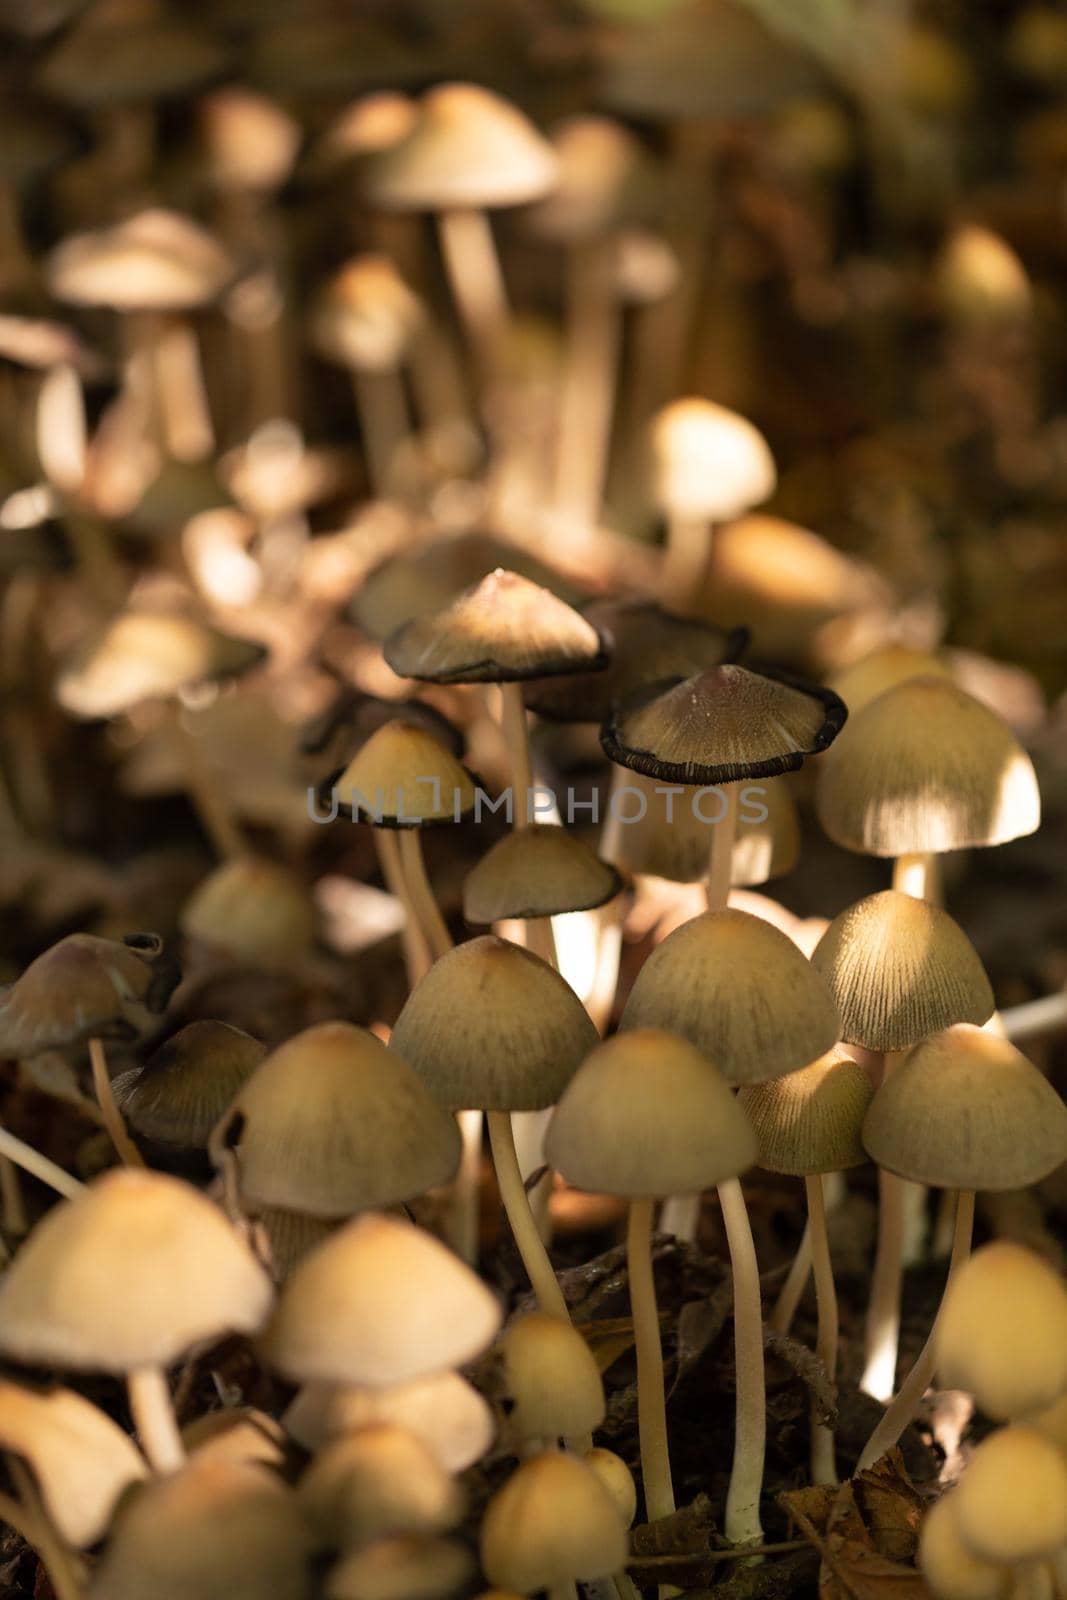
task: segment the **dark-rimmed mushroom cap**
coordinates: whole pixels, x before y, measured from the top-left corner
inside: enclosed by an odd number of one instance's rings
[[[175,16],[165,16],[154,10],[138,18],[124,14],[114,19],[97,15],[102,8],[90,8],[89,13],[64,35],[45,60],[38,82],[48,95],[68,105],[89,111],[160,101],[186,94],[224,70],[226,54],[209,33],[195,29]]]
[[[577,836],[561,826],[536,824],[501,838],[467,875],[464,883],[463,910],[467,922],[486,925],[505,919],[547,917],[599,907],[615,897],[624,887],[619,873]]]
[[[829,1173],[862,1164],[867,1158],[861,1139],[861,1127],[875,1089],[867,1069],[854,1060],[843,1046],[836,1046],[818,1061],[765,1083],[743,1085],[738,1097],[755,1130],[759,1144],[758,1163],[769,1171],[800,1176]]]
[[[130,1129],[140,1137],[175,1150],[206,1150],[209,1134],[243,1082],[251,1075],[266,1054],[266,1046],[242,1030],[217,1020],[197,1020],[180,1029],[152,1054],[143,1066],[117,1074],[112,1081],[113,1094]]]

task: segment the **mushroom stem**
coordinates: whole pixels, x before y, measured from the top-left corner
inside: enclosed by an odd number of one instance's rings
[[[816,1353],[832,1383],[835,1379],[837,1359],[839,1326],[838,1307],[828,1237],[822,1174],[814,1174],[805,1178],[818,1317]],[[816,1484],[836,1484],[837,1476],[833,1428],[816,1420],[813,1403],[811,1446],[812,1481]]]
[[[184,1464],[186,1457],[164,1372],[160,1367],[152,1365],[132,1370],[127,1377],[127,1391],[134,1424],[147,1460],[156,1473],[163,1474],[179,1470]]]
[[[541,1310],[569,1321],[567,1306],[529,1204],[517,1157],[510,1115],[506,1112],[489,1110],[486,1115],[492,1152],[501,1198],[519,1251]]]
[[[500,683],[501,726],[509,756],[513,793],[513,825],[518,830],[529,825],[532,819],[529,813],[530,793],[533,783],[532,763],[526,711],[521,684],[512,682]]]
[[[701,1209],[702,1197],[700,1193],[669,1197],[664,1203],[660,1218],[660,1228],[662,1232],[671,1234],[679,1240],[692,1243],[697,1237]]]
[[[180,707],[175,703],[170,714],[170,732],[188,793],[206,834],[217,855],[224,861],[235,859],[245,853],[245,844],[228,806],[220,794],[214,775],[205,760],[197,738],[184,721]]]
[[[571,256],[568,275],[567,358],[560,409],[555,488],[558,508],[585,533],[596,527],[599,517],[610,443],[621,322],[618,305],[611,283],[612,240],[576,246]]]
[[[866,1325],[865,1365],[860,1385],[862,1391],[887,1404],[893,1393],[898,1352],[904,1228],[905,1182],[881,1168],[878,1175],[879,1195],[878,1236]]]
[[[6,1459],[12,1481],[18,1492],[17,1501],[0,1494],[0,1519],[9,1524],[36,1550],[58,1600],[84,1600],[85,1586],[80,1561],[59,1533],[45,1509],[32,1474],[20,1458],[9,1454]]]
[[[547,917],[528,918],[524,923],[526,947],[555,969],[559,971],[559,965],[551,918]]]
[[[506,290],[490,222],[485,213],[479,210],[452,210],[438,214],[438,233],[446,271],[458,313],[469,337],[484,381],[494,379],[499,369],[501,347],[510,319]]]
[[[914,1418],[935,1371],[935,1336],[941,1308],[918,1358],[872,1434],[860,1457],[857,1470],[867,1470],[898,1441],[904,1430]],[[975,1204],[974,1191],[959,1191],[957,1198],[952,1250],[946,1277],[946,1289],[970,1254]]]
[[[812,1270],[812,1250],[811,1221],[809,1215],[790,1268],[768,1321],[768,1328],[777,1335],[783,1336],[788,1334]]]
[[[397,455],[409,433],[407,406],[401,375],[397,369],[373,371],[353,369],[352,379],[371,489],[376,498],[386,499],[390,492]]]
[[[662,1355],[651,1251],[653,1200],[635,1198],[630,1201],[627,1236],[627,1254],[630,1299],[636,1349],[640,1456],[647,1519],[651,1522],[670,1515],[676,1510],[669,1456]]]
[[[0,1154],[28,1172],[66,1198],[75,1198],[84,1192],[86,1186],[31,1146],[0,1126]]]
[[[934,858],[929,852],[902,855],[895,860],[893,869],[892,886],[895,891],[923,900],[933,900],[932,883],[934,868]]]
[[[734,1293],[735,1377],[735,1451],[725,1510],[724,1531],[728,1541],[735,1544],[763,1542],[760,1509],[766,1438],[764,1353],[759,1271],[746,1204],[740,1183],[734,1177],[717,1186],[731,1260]]]
[[[475,1265],[478,1259],[480,1236],[480,1185],[482,1146],[483,1112],[469,1109],[457,1113],[462,1145],[461,1159],[453,1185],[448,1222],[449,1239],[457,1254],[469,1265]]]
[[[738,820],[738,785],[732,783],[721,786],[725,809],[712,827],[706,893],[708,909],[714,911],[725,909],[728,903],[732,874],[732,860]]]
[[[89,1054],[94,1090],[105,1128],[122,1163],[129,1167],[143,1168],[145,1163],[139,1150],[127,1132],[124,1121],[115,1101],[103,1043],[99,1038],[91,1038],[89,1042]]]
[[[402,936],[409,989],[413,989],[429,969],[432,959],[409,889],[402,866],[396,832],[377,827],[373,832],[377,856],[383,881],[391,894],[402,903],[405,914]]]
[[[1058,993],[1007,1008],[1001,1014],[1001,1021],[1007,1036],[1015,1045],[1044,1034],[1058,1031],[1067,1026],[1067,989]]]
[[[206,393],[200,351],[195,332],[187,322],[177,318],[168,323],[161,332],[153,351],[153,373],[162,433],[167,452],[175,460],[190,462],[205,460],[213,454],[215,446],[214,430]]]
[[[417,827],[398,830],[399,854],[400,862],[418,922],[427,940],[433,960],[439,959],[453,948],[453,942],[430,883],[426,870],[420,831]]]
[[[703,518],[671,513],[668,518],[666,547],[661,569],[660,598],[664,606],[681,614],[692,614],[709,561],[713,530]]]

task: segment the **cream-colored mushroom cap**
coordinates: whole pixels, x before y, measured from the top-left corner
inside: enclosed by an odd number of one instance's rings
[[[1004,1239],[981,1248],[951,1279],[933,1332],[940,1385],[972,1392],[981,1411],[998,1420],[1016,1419],[1050,1404],[1067,1389],[1067,1287],[1061,1274],[1034,1252]]]
[[[96,1543],[108,1529],[116,1503],[127,1488],[147,1476],[147,1465],[131,1439],[106,1414],[74,1391],[58,1388],[43,1393],[0,1380],[0,1448],[24,1460],[32,1472],[47,1513],[64,1540],[79,1549]]]
[[[600,859],[582,839],[560,826],[537,824],[508,834],[498,841],[468,874],[464,882],[463,911],[468,923],[489,924],[503,919],[545,917],[597,907],[615,897],[623,883],[612,865]]]
[[[1067,1390],[1053,1404],[1031,1415],[1023,1420],[1054,1442],[1067,1458]]]
[[[424,322],[424,309],[417,295],[408,287],[388,257],[370,252],[350,260],[331,278],[320,293],[312,313],[311,332],[314,344],[322,356],[358,371],[379,372],[394,371],[405,360],[412,342]]]
[[[57,678],[56,696],[63,709],[81,718],[107,718],[130,710],[147,699],[172,697],[182,689],[209,680],[239,675],[260,662],[264,654],[262,646],[248,640],[231,636],[189,617],[143,612],[126,612],[113,622],[82,651],[76,663]]]
[[[951,679],[951,669],[943,658],[928,651],[897,644],[879,647],[828,676],[827,683],[847,705],[850,715],[854,716],[868,703],[889,689],[916,677],[941,677]]]
[[[224,191],[268,194],[285,182],[293,167],[302,139],[302,126],[280,103],[244,85],[231,84],[210,93],[199,101],[198,117],[207,173],[213,185]]]
[[[232,1333],[255,1333],[270,1311],[272,1292],[268,1277],[220,1210],[192,1186],[162,1174],[120,1168],[91,1183],[83,1195],[55,1206],[36,1226],[0,1280],[0,1349],[16,1360],[72,1369],[124,1373],[149,1365],[166,1366],[196,1344]]]
[[[518,1441],[540,1440],[547,1444],[561,1437],[589,1435],[605,1421],[605,1396],[599,1368],[587,1341],[569,1321],[537,1311],[515,1319],[506,1327],[500,1341],[500,1400],[510,1435]]]
[[[976,1448],[955,1492],[957,1526],[963,1544],[979,1559],[1004,1565],[1014,1565],[1047,1557],[1067,1542],[1067,1461],[1052,1441],[1031,1427],[1010,1426],[991,1434]]]
[[[1067,1107],[1043,1075],[1008,1041],[968,1024],[958,1024],[917,1045],[887,1076],[873,1098],[862,1129],[864,1146],[878,1164],[908,1179],[946,1188],[998,1191],[1024,1187],[1040,1180],[1067,1159]]]
[[[221,1021],[197,1020],[181,1029],[152,1054],[145,1066],[120,1073],[112,1081],[113,1094],[133,1132],[156,1143],[180,1149],[206,1149],[209,1134],[237,1090],[257,1068],[266,1053],[266,1046],[241,1030]]]
[[[790,939],[772,924],[745,912],[727,910],[701,914],[676,929],[652,953],[640,971],[622,1015],[622,1029],[656,1027],[682,1035],[713,1061],[731,1084],[759,1082],[796,1070],[825,1054],[840,1037],[836,1007],[824,981]]]
[[[936,1600],[997,1600],[1009,1590],[1010,1576],[1003,1567],[980,1560],[971,1553],[962,1542],[957,1524],[956,1498],[951,1492],[935,1502],[926,1513],[921,1526],[918,1561],[921,1572]]]
[[[877,696],[851,718],[843,734],[820,763],[816,797],[819,819],[830,838],[846,848],[881,857],[997,845],[1035,831],[1040,821],[1040,798],[1032,762],[1006,724],[989,708],[940,676],[909,679]]]
[[[311,1600],[311,1538],[294,1496],[275,1475],[258,1466],[193,1458],[178,1472],[152,1480],[123,1506],[89,1589],[90,1600],[184,1600],[211,1595],[226,1596],[226,1600]]]
[[[615,1452],[602,1447],[595,1447],[583,1454],[582,1461],[594,1472],[610,1493],[625,1527],[632,1526],[637,1511],[637,1491],[633,1476],[626,1464]]]
[[[429,1093],[402,1057],[366,1030],[344,1022],[326,1022],[302,1031],[270,1054],[238,1091],[213,1132],[210,1149],[217,1164],[226,1149],[236,1152],[239,1188],[252,1202],[327,1217],[349,1216],[360,1210],[396,1204],[446,1182],[455,1174],[460,1155],[460,1138],[455,1120]]]
[[[328,1383],[309,1383],[303,1387],[284,1414],[283,1422],[290,1435],[307,1450],[316,1451],[336,1438],[377,1423],[391,1423],[417,1435],[449,1473],[461,1472],[485,1455],[494,1440],[496,1427],[492,1411],[480,1392],[457,1372],[442,1371],[384,1388]]]
[[[373,204],[400,210],[483,209],[519,205],[538,199],[549,191],[556,179],[556,160],[551,147],[518,108],[485,88],[465,83],[447,83],[430,90],[421,101],[418,119],[408,134],[368,163],[367,188]]]
[[[154,976],[151,958],[135,944],[127,944],[89,934],[70,934],[37,957],[13,984],[0,992],[0,1052],[13,1058],[33,1055],[50,1048],[67,1045],[96,1034],[126,1031],[147,1017],[146,1002],[150,1000]]]
[[[467,1547],[456,1540],[429,1535],[409,1534],[380,1539],[344,1558],[326,1575],[325,1600],[442,1600],[466,1592],[475,1573],[475,1562]]]
[[[181,910],[180,924],[186,936],[223,951],[241,961],[286,963],[310,953],[316,932],[314,904],[300,879],[287,868],[260,857],[245,855],[222,863],[203,879]]]
[[[798,1175],[829,1173],[860,1164],[867,1159],[860,1136],[864,1118],[874,1091],[869,1072],[852,1058],[844,1047],[836,1046],[817,1061],[769,1082],[742,1086],[738,1098],[758,1136],[758,1164],[774,1172]]]
[[[638,1198],[699,1191],[739,1175],[756,1161],[757,1143],[754,1131],[718,1069],[697,1049],[683,1038],[652,1028],[638,1028],[614,1036],[591,1052],[565,1091],[550,1122],[545,1142],[546,1160],[572,1184],[589,1191]]]
[[[489,935],[460,944],[437,961],[411,993],[394,1026],[390,1045],[415,1069],[436,1099],[451,1109],[536,1110],[554,1104],[583,1058],[598,1040],[595,1028],[569,985],[554,969],[523,948]]]
[[[401,1533],[440,1533],[455,1527],[464,1514],[465,1497],[460,1487],[417,1435],[392,1423],[371,1424],[330,1444],[312,1462],[300,1480],[296,1494],[311,1523],[331,1548],[345,1550],[364,1545],[375,1539]]]
[[[841,1018],[841,1039],[878,1051],[900,1051],[957,1022],[984,1024],[994,1012],[994,995],[978,954],[962,929],[948,914],[932,903],[889,889],[860,900],[834,917],[811,958],[813,967],[825,978]]]
[[[263,1342],[270,1363],[292,1379],[388,1386],[466,1364],[490,1344],[501,1323],[499,1302],[476,1274],[432,1235],[402,1220],[368,1213],[347,1224],[309,1254],[295,1269],[284,1288]]]
[[[628,1554],[628,1537],[613,1499],[596,1474],[577,1457],[553,1451],[524,1461],[490,1501],[481,1524],[480,1543],[482,1568],[491,1583],[526,1594],[564,1583],[606,1577],[622,1569]]]
[[[107,307],[120,312],[149,311],[175,311],[197,308],[217,298],[235,274],[235,265],[225,247],[202,227],[176,212],[150,208],[112,226],[72,236],[53,250],[46,263],[46,276],[52,293],[61,301],[79,305]]]
[[[470,775],[446,746],[429,731],[401,718],[384,724],[366,740],[332,786],[341,804],[352,808],[365,822],[394,827],[412,827],[455,820],[471,811],[475,803],[475,787]]]
[[[655,493],[658,506],[669,515],[719,522],[739,516],[773,495],[777,480],[775,464],[766,440],[756,427],[737,413],[704,399],[688,398],[673,402],[657,414],[652,426],[652,447],[655,466]]]

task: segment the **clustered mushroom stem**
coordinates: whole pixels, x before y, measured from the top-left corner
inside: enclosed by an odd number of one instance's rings
[[[395,368],[374,372],[353,368],[352,380],[371,489],[376,498],[385,499],[391,490],[397,456],[409,433],[407,406],[400,372]]]
[[[880,1168],[878,1176],[879,1190],[878,1235],[866,1324],[865,1365],[860,1384],[860,1390],[887,1404],[894,1390],[898,1352],[907,1183],[890,1172]],[[883,1073],[889,1075],[900,1052],[885,1052]]]
[[[510,1113],[491,1110],[486,1113],[491,1148],[502,1202],[540,1309],[550,1315],[569,1321],[569,1311],[534,1218],[525,1189],[517,1157]]]
[[[768,1321],[770,1330],[781,1337],[788,1334],[808,1281],[812,1266],[812,1249],[811,1222],[809,1216],[788,1273]]]
[[[717,1186],[730,1255],[733,1281],[736,1384],[734,1457],[725,1510],[724,1531],[728,1541],[735,1544],[763,1542],[760,1507],[766,1441],[765,1382],[762,1315],[758,1265],[744,1196],[739,1181],[734,1177]]]
[[[89,1040],[89,1054],[94,1090],[105,1128],[122,1163],[127,1166],[144,1168],[145,1164],[140,1152],[128,1133],[121,1114],[115,1101],[103,1043],[98,1037]]]
[[[469,1265],[475,1265],[478,1259],[480,1238],[480,1185],[482,1150],[483,1113],[479,1110],[469,1109],[457,1113],[462,1145],[461,1161],[454,1180],[448,1222],[449,1239],[457,1254]]]
[[[84,1192],[85,1185],[31,1146],[0,1126],[0,1154],[28,1172],[66,1198],[75,1198]]]
[[[513,815],[515,828],[520,829],[529,825],[531,821],[528,811],[533,780],[528,725],[521,683],[505,682],[500,685],[501,726],[510,761],[514,808]]]
[[[837,1299],[830,1253],[822,1175],[816,1173],[805,1178],[818,1317],[816,1352],[832,1384],[836,1375],[839,1323]],[[837,1479],[833,1428],[816,1419],[813,1402],[811,1449],[812,1481],[817,1484],[835,1484]]]
[[[660,588],[661,602],[666,608],[685,614],[691,612],[697,601],[709,560],[713,530],[703,518],[672,513],[668,519],[666,549],[664,555]]]
[[[671,1515],[676,1507],[670,1467],[661,1345],[651,1252],[653,1200],[632,1198],[629,1209],[627,1240],[627,1257],[631,1307],[636,1351],[640,1455],[647,1518],[652,1521]]]
[[[438,232],[443,260],[459,315],[471,341],[483,380],[490,385],[499,371],[502,345],[508,329],[510,314],[503,276],[490,222],[485,213],[479,210],[450,210],[438,215]]]
[[[934,1324],[920,1355],[868,1441],[860,1458],[857,1470],[867,1470],[897,1442],[904,1430],[916,1415],[923,1396],[933,1377],[935,1366],[935,1340],[938,1318]],[[946,1289],[970,1254],[975,1204],[974,1191],[960,1191],[957,1196],[952,1249],[946,1279]]]
[[[611,283],[612,240],[576,246],[569,265],[567,359],[561,403],[556,468],[556,496],[559,509],[586,533],[597,525],[606,474],[621,326],[618,302]]]
[[[723,786],[721,791],[724,802],[724,810],[712,827],[706,890],[708,911],[718,911],[727,907],[731,885],[733,852],[738,822],[738,785],[731,783]]]
[[[163,1474],[179,1470],[184,1464],[186,1457],[164,1372],[157,1366],[146,1366],[130,1372],[127,1377],[127,1389],[132,1417],[145,1455],[154,1472]]]
[[[174,319],[161,334],[154,348],[154,379],[160,413],[161,429],[168,454],[178,461],[192,462],[208,459],[215,449],[214,430],[207,398],[198,342],[194,330],[182,319]]]
[[[37,1552],[51,1582],[57,1600],[84,1600],[85,1588],[80,1571],[80,1562],[59,1533],[44,1506],[32,1474],[20,1458],[8,1454],[5,1460],[19,1499],[13,1500],[5,1495],[0,1496],[0,1519],[12,1526]]]
[[[170,713],[170,730],[177,758],[183,774],[187,791],[210,843],[222,861],[233,860],[245,853],[245,843],[228,806],[220,793],[214,776],[206,762],[197,738],[186,725],[179,705],[175,704]]]
[[[430,883],[426,870],[420,830],[416,828],[398,830],[399,853],[401,866],[418,922],[427,940],[433,959],[438,959],[452,950],[453,942]]]
[[[893,869],[892,886],[895,891],[906,894],[918,899],[930,900],[933,875],[934,857],[929,853],[903,854],[895,860]]]
[[[403,905],[405,916],[402,936],[409,989],[413,989],[431,967],[432,958],[415,909],[401,863],[399,847],[396,835],[392,830],[377,827],[373,831],[380,872],[387,889]]]

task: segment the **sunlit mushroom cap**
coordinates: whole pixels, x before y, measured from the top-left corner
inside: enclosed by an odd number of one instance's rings
[[[522,1463],[489,1503],[482,1522],[480,1540],[482,1567],[490,1582],[526,1594],[576,1580],[586,1581],[611,1575],[622,1568],[628,1556],[628,1538],[612,1497],[594,1472],[578,1458],[562,1452],[540,1454]]]
[[[204,878],[182,908],[180,920],[184,935],[239,959],[274,963],[287,962],[310,952],[315,934],[314,904],[302,883],[289,869],[259,857],[242,856],[223,863]]]
[[[637,977],[622,1016],[622,1028],[663,1028],[681,1035],[714,1061],[730,1084],[760,1082],[793,1071],[822,1057],[839,1038],[837,1010],[825,982],[786,934],[762,919],[741,911],[723,910],[694,917],[670,934],[649,956]]]
[[[179,1472],[155,1479],[129,1498],[121,1511],[89,1589],[90,1600],[186,1600],[211,1594],[224,1595],[230,1600],[310,1600],[312,1539],[294,1495],[278,1477],[262,1467],[193,1457]]]
[[[327,1575],[324,1592],[327,1600],[445,1600],[466,1592],[475,1573],[475,1561],[467,1547],[458,1541],[430,1535],[409,1534],[380,1539],[342,1559]]]
[[[238,1089],[259,1064],[266,1052],[264,1045],[241,1030],[221,1021],[197,1020],[178,1031],[153,1053],[143,1068],[133,1068],[112,1079],[112,1091],[132,1132],[159,1144],[176,1149],[206,1149],[209,1134]]]
[[[1048,1556],[1067,1542],[1067,1461],[1054,1444],[1035,1429],[1022,1426],[1003,1427],[978,1444],[954,1493],[958,1532],[965,1546],[979,1559],[1005,1565],[1015,1565]]]
[[[408,287],[388,257],[369,253],[352,259],[333,276],[321,291],[311,316],[311,336],[317,350],[327,359],[357,370],[374,372],[393,371],[405,360],[412,341],[423,323],[424,311],[418,296]]]
[[[374,205],[402,210],[482,209],[518,205],[538,199],[550,190],[556,179],[556,160],[551,147],[520,110],[487,89],[471,84],[453,83],[433,87],[421,101],[419,119],[406,137],[389,147],[368,167],[367,189]]]
[[[765,1083],[743,1085],[738,1097],[756,1132],[759,1147],[757,1163],[770,1171],[795,1175],[824,1174],[864,1163],[866,1156],[861,1139],[862,1124],[874,1090],[868,1071],[853,1059],[843,1047],[837,1045],[824,1056],[805,1067]]]
[[[602,1425],[605,1415],[604,1387],[596,1360],[584,1336],[567,1320],[536,1311],[514,1319],[505,1329],[500,1341],[500,1398],[510,1436],[518,1441],[541,1440],[547,1444],[564,1436],[586,1436]]]
[[[639,696],[613,713],[602,726],[601,743],[610,760],[668,783],[712,785],[773,776],[799,768],[806,757],[825,750],[834,741],[847,716],[844,705],[831,691],[779,675],[726,663],[657,692]]]
[[[828,684],[845,703],[851,716],[855,716],[864,706],[887,690],[916,677],[936,677],[951,678],[951,670],[943,658],[928,651],[897,644],[891,644],[877,648],[829,676]]]
[[[0,1380],[0,1448],[26,1461],[38,1486],[45,1509],[63,1538],[78,1549],[96,1543],[108,1529],[117,1500],[129,1486],[147,1476],[146,1464],[131,1439],[106,1414],[74,1391],[58,1388],[43,1393]]]
[[[309,1520],[329,1547],[343,1550],[361,1546],[373,1540],[395,1534],[436,1534],[453,1529],[464,1514],[465,1498],[460,1487],[416,1434],[394,1424],[377,1422],[333,1442],[318,1454],[301,1479],[296,1492]]]
[[[0,1282],[0,1349],[17,1360],[72,1369],[124,1373],[145,1365],[167,1365],[199,1342],[235,1332],[253,1333],[263,1326],[272,1298],[269,1279],[223,1214],[196,1189],[167,1175],[120,1168],[93,1182],[83,1195],[56,1205],[36,1226]]]
[[[264,660],[263,646],[246,639],[230,636],[205,623],[179,615],[127,612],[108,625],[80,654],[76,662],[58,677],[56,696],[63,709],[81,718],[106,718],[128,711],[146,700],[170,696],[202,682],[240,675]]]
[[[900,1051],[957,1022],[984,1024],[993,1013],[995,997],[976,951],[958,924],[939,907],[904,893],[887,890],[860,900],[833,919],[812,956],[812,964],[825,979],[839,1009],[842,1039],[878,1051]]]
[[[1008,1592],[1010,1578],[1004,1567],[977,1559],[963,1544],[957,1524],[956,1497],[948,1493],[930,1506],[923,1519],[920,1531],[918,1564],[928,1587],[937,1600],[997,1600]]]
[[[582,614],[603,637],[611,641],[611,657],[605,668],[532,682],[525,687],[524,697],[529,708],[552,720],[602,722],[618,704],[647,685],[685,677],[736,659],[748,641],[746,629],[723,630],[705,622],[668,613],[651,601],[599,600],[582,608]]]
[[[468,874],[464,884],[463,914],[470,923],[489,924],[503,919],[544,917],[598,907],[618,894],[623,884],[614,867],[599,858],[580,838],[562,827],[538,824],[517,832],[513,831],[497,842]]]
[[[629,1528],[633,1523],[637,1508],[637,1491],[633,1476],[625,1462],[614,1452],[602,1447],[596,1447],[584,1453],[582,1458],[585,1464],[593,1470],[612,1496],[625,1528]]]
[[[951,234],[934,266],[933,286],[940,306],[950,321],[973,327],[1019,322],[1032,314],[1034,307],[1033,287],[1022,260],[1006,241],[991,229],[972,223],[960,226]]]
[[[41,954],[12,985],[0,990],[0,1052],[15,1059],[81,1041],[89,1036],[133,1033],[154,1012],[162,1011],[179,977],[177,966],[168,967],[162,957],[162,943],[153,935],[131,935],[125,943],[88,934],[71,934]]]
[[[46,263],[46,275],[51,292],[61,301],[84,306],[106,307],[119,312],[148,311],[176,311],[204,306],[217,298],[235,275],[235,264],[222,244],[198,224],[179,214],[161,209],[149,209],[109,227],[71,236],[53,250]]]
[[[452,1109],[537,1110],[554,1103],[597,1038],[595,1028],[572,989],[552,967],[522,947],[489,935],[460,944],[438,960],[411,993],[393,1028],[390,1046],[415,1069],[437,1100]]]
[[[243,85],[231,84],[200,99],[198,116],[207,172],[213,185],[224,191],[269,193],[284,184],[293,167],[302,139],[301,125],[278,102]]]
[[[694,882],[706,876],[716,804],[711,800],[697,799],[698,790],[672,794],[654,778],[633,771],[627,778],[627,787],[639,791],[648,807],[638,818],[639,801],[626,798],[626,816],[632,807],[636,820],[619,828],[617,862],[633,873],[654,875],[678,882]],[[800,828],[796,808],[785,778],[769,778],[742,785],[738,797],[738,823],[732,849],[730,882],[736,887],[753,887],[789,873],[797,863],[800,851]]]
[[[591,1052],[564,1092],[550,1122],[545,1144],[546,1158],[571,1183],[588,1191],[634,1197],[650,1197],[698,1191],[739,1175],[756,1161],[757,1136],[719,1070],[692,1044],[663,1030],[642,1027],[614,1036]]]
[[[385,150],[407,135],[416,123],[419,114],[416,104],[408,95],[396,90],[381,90],[360,97],[345,106],[319,137],[311,153],[310,164],[315,172],[329,173],[353,161]]]
[[[482,1281],[432,1235],[403,1221],[370,1213],[347,1224],[307,1256],[289,1278],[263,1342],[270,1363],[293,1379],[389,1386],[465,1364],[489,1346],[501,1323],[500,1305]]]
[[[1005,1239],[980,1248],[949,1282],[934,1333],[938,1375],[941,1386],[971,1391],[981,1411],[998,1420],[1017,1418],[1046,1406],[1067,1390],[1067,1287],[1061,1274],[1034,1252]]]
[[[907,680],[879,695],[851,719],[844,737],[820,765],[817,793],[818,816],[829,837],[846,848],[879,856],[945,851],[998,844],[1034,832],[1040,821],[1040,798],[1032,762],[1007,726],[990,709],[945,679],[927,677]]]
[[[415,827],[458,820],[473,809],[476,797],[475,785],[469,773],[434,732],[399,717],[373,732],[330,787],[343,805],[374,826]]]
[[[863,1126],[863,1143],[875,1162],[900,1176],[935,1186],[958,1189],[998,1191],[1025,1187],[1040,1180],[1067,1159],[1067,1107],[1043,1075],[1008,1041],[968,1024],[958,1024],[920,1043],[889,1073],[875,1094]]]
[[[480,1392],[455,1371],[440,1371],[385,1388],[329,1383],[310,1383],[304,1386],[285,1412],[283,1422],[290,1435],[306,1449],[315,1452],[334,1439],[376,1423],[392,1423],[418,1436],[449,1473],[461,1472],[485,1455],[493,1441],[496,1429],[492,1411]]]
[[[552,190],[528,213],[528,224],[542,237],[567,244],[600,239],[609,230],[626,222],[646,219],[653,213],[657,174],[654,162],[639,140],[619,122],[594,114],[580,114],[570,117],[551,130],[551,143],[557,162],[557,178]]]
[[[776,467],[765,439],[755,426],[733,411],[703,399],[687,398],[673,402],[657,414],[652,426],[652,446],[655,475],[655,498],[661,510],[670,515],[719,522],[739,516],[772,496],[777,482]]]
[[[90,8],[88,15],[62,38],[46,59],[40,77],[41,85],[51,97],[88,111],[126,104],[149,103],[185,94],[220,72],[225,64],[225,55],[215,39],[172,17],[149,14],[137,19],[128,15],[106,20],[94,14],[102,8]]]
[[[325,1217],[349,1216],[359,1210],[396,1204],[450,1180],[459,1162],[460,1140],[455,1120],[430,1094],[402,1058],[367,1031],[345,1022],[325,1022],[304,1030],[272,1052],[237,1092],[212,1135],[211,1148],[217,1161],[225,1149],[236,1152],[240,1191],[255,1204],[275,1206]]]
[[[608,653],[605,640],[587,619],[553,594],[516,573],[499,568],[438,613],[413,619],[391,635],[384,646],[385,659],[399,675],[442,683],[509,681],[587,670],[607,663]]]

